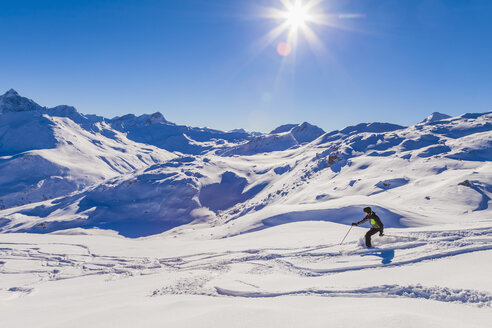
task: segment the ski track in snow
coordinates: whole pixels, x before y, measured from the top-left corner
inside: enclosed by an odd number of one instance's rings
[[[296,291],[271,293],[265,292],[244,292],[234,291],[216,287],[217,293],[222,296],[241,297],[253,298],[272,297],[289,296],[293,295],[300,296],[304,296],[317,295],[327,297],[396,297],[419,298],[444,302],[466,303],[481,306],[491,306],[492,302],[492,296],[488,293],[465,289],[452,289],[444,287],[426,287],[419,285],[399,286],[401,285],[384,285],[350,290],[334,290],[312,289],[300,290]]]
[[[405,297],[472,304],[480,306],[491,306],[492,295],[481,291],[440,287],[386,285],[348,290],[336,290],[311,288],[302,290],[269,292],[265,291],[243,292],[220,287],[220,277],[229,271],[234,264],[244,264],[249,266],[248,274],[257,275],[279,272],[293,276],[306,277],[316,277],[336,274],[349,271],[381,269],[388,267],[401,266],[473,252],[492,250],[492,228],[436,232],[420,232],[408,233],[403,236],[388,236],[374,239],[375,249],[360,248],[357,241],[342,246],[335,244],[316,245],[297,248],[276,248],[248,249],[239,251],[209,252],[169,258],[128,257],[94,254],[86,245],[65,243],[0,243],[0,275],[32,274],[37,278],[26,285],[0,288],[0,292],[9,294],[13,297],[28,296],[35,288],[36,284],[44,281],[70,279],[92,275],[105,275],[108,281],[139,275],[148,275],[162,273],[178,273],[180,278],[173,283],[150,292],[150,297],[168,294],[184,294],[218,296],[253,297],[273,297],[293,295],[314,295],[332,297]],[[236,281],[249,288],[259,289],[259,287],[246,281]],[[56,247],[57,252],[48,252],[50,247]],[[347,264],[362,261],[360,265]]]

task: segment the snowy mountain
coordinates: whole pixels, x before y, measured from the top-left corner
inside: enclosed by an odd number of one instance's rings
[[[220,149],[228,146],[229,143],[236,143],[245,141],[251,139],[254,135],[242,130],[234,130],[230,132],[226,132],[205,128],[196,128],[185,126],[181,126],[167,121],[161,113],[158,112],[151,115],[142,115],[138,117],[132,114],[114,118],[111,121],[111,125],[114,129],[127,134],[128,138],[134,141],[153,145],[160,148],[170,151],[193,155],[202,154],[213,149]]]
[[[130,115],[109,120],[95,116],[88,118],[71,107],[61,106],[50,109],[42,108],[10,91],[3,98],[9,98],[10,103],[31,104],[29,112],[23,104],[18,110],[11,106],[0,118],[0,169],[3,173],[0,181],[1,231],[51,232],[71,228],[93,228],[110,229],[130,237],[148,236],[199,222],[222,226],[224,236],[233,235],[278,224],[301,220],[323,220],[336,214],[331,221],[345,223],[356,215],[363,204],[371,204],[384,214],[390,227],[406,227],[441,222],[444,214],[454,218],[457,212],[471,220],[485,216],[492,194],[490,164],[492,157],[492,113],[466,114],[452,118],[429,119],[413,126],[407,127],[386,123],[361,124],[328,133],[309,123],[284,125],[265,135],[253,137],[243,131],[227,132],[181,126],[169,122],[159,113],[137,117]]]
[[[66,195],[123,174],[146,168],[150,165],[171,159],[177,156],[169,152],[152,146],[136,143],[128,139],[124,134],[114,130],[101,118],[95,117],[87,118],[69,106],[58,106],[54,108],[41,107],[31,100],[21,97],[15,91],[11,90],[0,97],[1,108],[3,113],[0,117],[0,170],[2,174],[0,178],[0,208],[7,208],[47,200]]]
[[[301,145],[312,141],[324,134],[324,131],[320,128],[305,122],[299,125],[293,124],[282,125],[266,135],[257,136],[254,138],[237,146],[231,147],[228,149],[220,150],[216,153],[226,156],[237,155],[251,155],[261,153],[286,150],[290,148],[297,147]]]

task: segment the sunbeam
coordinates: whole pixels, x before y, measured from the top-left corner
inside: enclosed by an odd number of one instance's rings
[[[323,0],[278,0],[280,6],[276,7],[267,8],[261,16],[276,20],[280,23],[270,31],[267,34],[261,41],[261,50],[278,41],[277,47],[277,51],[281,56],[285,57],[291,54],[295,57],[296,52],[300,39],[306,40],[311,50],[319,54],[327,52],[321,40],[315,32],[313,26],[323,26],[334,29],[343,30],[352,30],[342,24],[342,20],[362,18],[366,16],[362,14],[344,13],[324,13],[322,6]],[[284,39],[280,39],[284,35]]]

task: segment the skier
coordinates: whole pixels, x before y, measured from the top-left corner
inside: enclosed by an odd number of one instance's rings
[[[370,248],[372,247],[371,242],[371,236],[377,233],[378,231],[380,236],[383,236],[383,232],[384,226],[379,217],[374,213],[370,207],[367,207],[363,209],[363,210],[366,215],[361,221],[354,223],[352,223],[352,226],[357,226],[367,221],[370,221],[371,227],[371,229],[366,233],[365,238],[366,245],[369,249]]]

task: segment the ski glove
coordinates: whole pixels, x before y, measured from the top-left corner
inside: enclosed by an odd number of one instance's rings
[[[352,226],[357,226],[357,223],[352,223]]]

